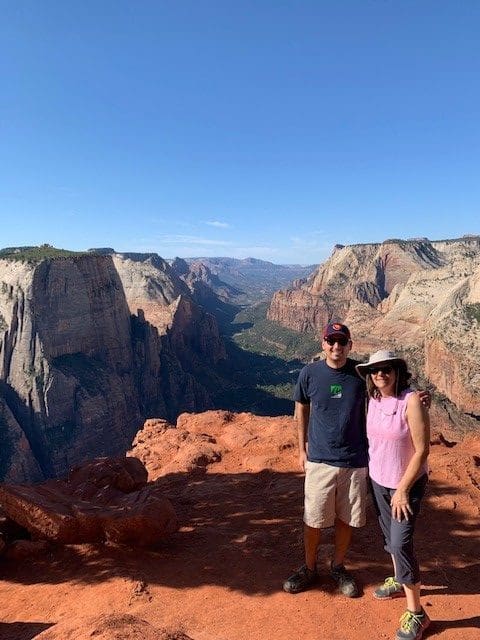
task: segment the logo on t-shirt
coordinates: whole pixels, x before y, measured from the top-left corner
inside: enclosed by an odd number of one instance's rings
[[[334,385],[330,385],[330,390],[331,398],[341,398],[342,396],[342,385],[338,384],[332,384]]]

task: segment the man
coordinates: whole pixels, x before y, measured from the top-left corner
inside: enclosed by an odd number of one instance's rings
[[[304,542],[305,552],[305,564],[284,582],[283,589],[290,593],[297,593],[307,589],[317,582],[316,556],[324,528],[335,526],[335,541],[334,556],[331,562],[331,574],[343,594],[348,597],[358,597],[359,591],[353,576],[344,568],[344,558],[350,543],[353,528],[364,526],[365,520],[367,485],[367,445],[365,425],[365,385],[354,369],[357,362],[348,358],[352,343],[349,329],[343,324],[333,322],[326,326],[323,334],[322,347],[327,358],[306,365],[300,372],[294,395],[296,416],[298,423],[299,455],[300,464],[305,472]]]

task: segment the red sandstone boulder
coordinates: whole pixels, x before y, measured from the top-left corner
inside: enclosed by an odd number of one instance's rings
[[[16,540],[5,548],[5,556],[10,560],[23,560],[29,557],[39,555],[44,555],[48,548],[49,543],[43,540],[34,541],[30,540]]]
[[[131,451],[126,454],[140,459],[148,470],[150,480],[154,481],[173,475],[188,473],[190,477],[194,474],[200,474],[231,472],[258,472],[264,469],[283,469],[289,471],[298,469],[297,454],[297,425],[291,416],[272,417],[258,416],[248,413],[235,413],[227,411],[215,410],[196,414],[184,413],[179,416],[175,427],[162,420],[151,419],[146,421],[142,430],[138,432],[133,442]]]
[[[175,511],[169,500],[163,496],[159,488],[146,483],[147,471],[139,459],[131,458],[100,458],[74,469],[66,480],[51,480],[37,486],[9,485],[0,485],[0,501],[9,518],[26,528],[34,539],[46,539],[65,544],[106,541],[135,546],[151,546],[175,531],[178,527]]]

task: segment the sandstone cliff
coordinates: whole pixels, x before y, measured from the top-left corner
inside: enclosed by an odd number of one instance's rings
[[[144,419],[150,415],[162,415],[173,420],[180,411],[204,410],[212,405],[209,394],[196,378],[226,355],[214,318],[194,303],[188,288],[163,259],[155,255],[128,254],[112,256],[104,253],[24,261],[20,257],[0,259],[0,429],[4,444],[0,461],[0,477],[15,482],[59,475],[87,458],[124,452]]]
[[[83,256],[31,263],[12,260],[0,260],[0,313],[3,319],[4,329],[0,344],[0,376],[3,398],[24,434],[30,449],[44,476],[55,475],[95,452],[99,455],[117,454],[127,446],[142,420],[135,391],[133,356],[130,337],[130,317],[121,283],[110,257]],[[18,455],[14,446],[12,456]],[[6,462],[4,470],[12,463]]]
[[[333,319],[343,320],[351,327],[354,340],[354,350],[362,354],[386,347],[404,350],[417,374],[423,375],[464,413],[480,417],[480,375],[478,367],[480,356],[480,237],[476,236],[444,241],[412,240],[388,240],[382,243],[335,247],[331,257],[315,271],[309,279],[297,282],[292,288],[277,292],[272,299],[268,314],[269,319],[301,332],[311,332],[319,336],[324,324]]]
[[[161,415],[173,420],[181,411],[197,411],[210,408],[212,404],[208,391],[196,378],[205,377],[205,371],[226,357],[225,350],[215,318],[194,302],[188,287],[168,264],[156,254],[113,254],[113,261],[122,281],[132,317],[134,354],[140,383],[140,401],[144,415]]]

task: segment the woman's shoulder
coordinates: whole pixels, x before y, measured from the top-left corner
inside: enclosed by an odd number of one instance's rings
[[[409,388],[402,392],[401,397],[405,402],[407,408],[412,407],[410,408],[421,406],[422,403],[419,392],[413,389]]]

